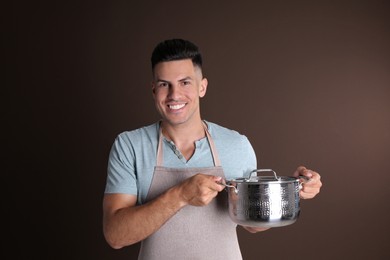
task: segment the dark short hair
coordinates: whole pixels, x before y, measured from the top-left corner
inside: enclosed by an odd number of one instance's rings
[[[193,43],[187,40],[179,39],[169,39],[171,40],[166,40],[159,43],[154,49],[151,58],[152,70],[154,71],[155,65],[161,62],[172,61],[178,60],[191,59],[194,65],[202,69],[202,57],[200,52],[197,46]]]

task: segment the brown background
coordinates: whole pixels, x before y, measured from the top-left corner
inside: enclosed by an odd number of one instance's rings
[[[290,175],[298,165],[303,164],[321,173],[324,186],[317,199],[302,201],[301,216],[296,224],[258,234],[250,234],[238,229],[243,259],[390,259],[390,215],[389,197],[390,167],[390,1],[362,1],[190,1],[105,1],[48,2],[32,1],[25,3],[17,1],[4,9],[4,48],[3,125],[3,216],[8,248],[15,258],[36,256],[40,259],[136,259],[138,245],[116,250],[110,249],[103,239],[101,224],[101,205],[104,188],[108,152],[117,133],[155,122],[158,118],[153,105],[150,88],[150,54],[156,43],[167,38],[179,37],[191,40],[199,45],[204,55],[204,72],[209,81],[208,93],[202,101],[203,118],[240,131],[249,137],[257,154],[259,168],[272,168],[281,175]]]

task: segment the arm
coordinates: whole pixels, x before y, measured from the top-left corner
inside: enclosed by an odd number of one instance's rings
[[[202,206],[209,204],[212,199],[217,195],[219,191],[223,190],[222,186],[215,183],[221,180],[220,177],[198,174],[188,179],[182,183],[170,189],[155,199],[141,206],[136,205],[137,199],[135,195],[119,194],[105,194],[103,201],[103,230],[106,240],[111,247],[117,249],[139,242],[155,232],[168,220],[178,212],[179,210],[187,205]]]

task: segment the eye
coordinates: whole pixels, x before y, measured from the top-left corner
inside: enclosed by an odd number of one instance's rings
[[[158,87],[167,87],[170,85],[166,82],[159,82],[158,85]]]
[[[183,80],[182,85],[186,86],[191,84],[191,82],[189,81],[184,81]]]

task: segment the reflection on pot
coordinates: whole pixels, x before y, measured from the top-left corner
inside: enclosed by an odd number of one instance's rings
[[[262,169],[252,171],[250,178],[244,178],[228,181],[229,188],[227,186],[229,201],[229,215],[234,222],[241,225],[259,227],[277,227],[289,225],[295,222],[300,214],[299,179],[294,177],[278,177],[274,171],[266,169]],[[274,173],[274,177],[264,176],[257,176],[257,172],[264,172],[269,171]]]

